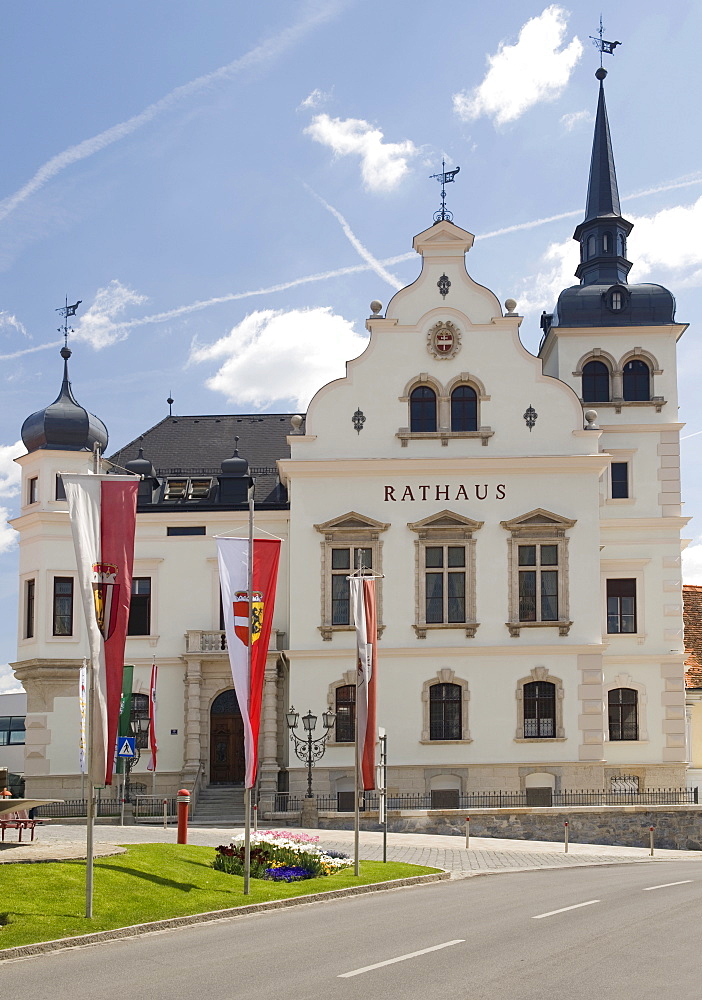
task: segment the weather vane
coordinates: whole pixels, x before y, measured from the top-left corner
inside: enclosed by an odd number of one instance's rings
[[[442,157],[442,172],[434,175],[430,175],[430,179],[436,179],[441,185],[441,209],[434,214],[434,221],[452,221],[453,217],[452,213],[446,209],[445,204],[446,193],[445,190],[445,185],[455,181],[455,177],[460,171],[460,166],[450,171],[445,171],[445,161]]]
[[[64,306],[56,309],[64,319],[64,322],[62,326],[58,328],[58,331],[64,335],[64,346],[67,347],[67,340],[69,332],[74,333],[73,328],[68,326],[68,318],[75,316],[77,311],[78,306],[82,303],[82,300],[78,300],[75,304],[69,305],[66,297]]]
[[[601,14],[600,19],[598,37],[593,36],[589,36],[600,53],[600,66],[602,69],[602,58],[603,54],[614,54],[614,49],[622,43],[618,41],[606,41],[603,36],[604,30],[602,18]]]

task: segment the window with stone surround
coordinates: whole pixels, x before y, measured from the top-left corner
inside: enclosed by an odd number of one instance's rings
[[[379,576],[382,572],[382,544],[381,535],[390,525],[352,511],[337,518],[314,526],[324,537],[321,546],[321,624],[319,628],[324,640],[331,640],[335,631],[352,630],[349,578],[350,573],[360,568]],[[378,579],[376,590],[378,623],[378,637],[382,636],[382,580]]]
[[[469,698],[469,686],[466,680],[456,676],[455,671],[449,668],[440,668],[434,677],[424,683],[422,690],[423,722],[421,743],[442,743],[471,742],[468,714]]]
[[[490,401],[483,384],[476,376],[468,372],[461,372],[444,385],[432,375],[421,373],[409,381],[399,399],[408,406],[408,426],[398,428],[397,436],[405,448],[411,439],[439,439],[442,445],[447,445],[450,438],[479,438],[484,446],[494,433],[489,426],[481,426],[481,404]]]
[[[52,619],[54,636],[73,636],[73,628],[74,582],[72,577],[57,577],[53,581],[53,606]]]
[[[407,526],[418,535],[415,544],[415,619],[414,628],[418,638],[425,638],[429,629],[464,629],[467,637],[474,637],[479,624],[476,620],[475,571],[475,533],[484,524],[447,509]]]
[[[608,693],[609,741],[637,741],[639,729],[638,724],[638,696],[635,690],[628,688],[613,688]]]
[[[543,627],[557,627],[561,636],[567,635],[572,624],[569,618],[568,560],[568,539],[565,533],[577,522],[542,509],[537,509],[501,524],[510,534],[508,555],[509,575],[509,619],[506,624],[512,637],[518,637],[522,628]]]
[[[356,709],[356,692],[357,672],[353,668],[344,672],[342,676],[330,684],[327,693],[327,703],[336,714],[335,723],[328,740],[328,745],[343,744],[347,745],[353,743],[355,739]]]
[[[565,739],[563,720],[563,709],[564,687],[561,679],[550,674],[546,667],[539,666],[532,669],[530,675],[519,680],[516,688],[517,716],[516,741],[540,742]]]
[[[607,595],[607,633],[611,634],[632,633],[637,633],[636,584],[636,578],[613,578],[606,581]]]

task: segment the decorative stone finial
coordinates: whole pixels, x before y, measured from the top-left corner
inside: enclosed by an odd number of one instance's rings
[[[507,311],[507,315],[515,315],[515,312],[517,304],[516,300],[508,297],[504,304]]]
[[[300,431],[303,419],[301,415],[295,414],[290,418],[290,422],[294,433],[299,433]]]
[[[599,429],[597,422],[598,412],[593,409],[589,409],[583,412],[586,423],[585,430],[594,430]]]
[[[384,305],[378,300],[374,300],[370,303],[370,307],[372,312],[372,318],[378,317],[382,311]]]

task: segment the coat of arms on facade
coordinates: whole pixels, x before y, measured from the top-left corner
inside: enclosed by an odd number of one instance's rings
[[[236,591],[233,606],[235,633],[244,645],[248,646],[249,626],[248,622],[249,612],[249,596],[247,591]],[[262,592],[254,591],[252,606],[252,643],[257,641],[261,633],[264,608]]]
[[[435,358],[446,359],[454,357],[460,349],[461,334],[451,321],[441,321],[431,328],[427,336],[427,349]]]
[[[118,571],[116,566],[103,563],[97,563],[92,567],[95,578],[92,584],[95,612],[98,626],[105,640],[109,639],[113,632],[115,627],[118,609],[118,599],[120,586],[117,582]]]

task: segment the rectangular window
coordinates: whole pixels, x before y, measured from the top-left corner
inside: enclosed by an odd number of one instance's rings
[[[558,621],[558,546],[553,544],[518,545],[519,579],[519,621]]]
[[[17,745],[21,745],[25,744],[25,717],[0,716],[0,746]]]
[[[184,536],[205,535],[207,530],[204,526],[179,525],[181,526],[171,526],[167,527],[167,536]]]
[[[612,499],[623,499],[629,497],[628,462],[613,462],[611,465],[611,495]]]
[[[359,568],[368,571],[372,571],[372,549],[364,547],[334,547],[331,551],[331,617],[332,625],[351,625],[350,591],[348,579],[353,566],[354,571]]]
[[[27,505],[35,504],[38,500],[38,477],[33,477],[28,480],[27,489]]]
[[[462,623],[466,621],[466,555],[464,546],[447,545],[426,546],[425,551],[425,620],[427,624],[448,623]]]
[[[633,633],[637,632],[636,609],[636,579],[607,579],[607,633],[611,634],[626,633]]]
[[[55,500],[60,501],[65,501],[66,499],[65,487],[60,473],[56,475],[55,492]]]
[[[25,581],[25,617],[24,638],[30,639],[34,637],[35,631],[35,579],[29,579]]]
[[[130,607],[127,630],[127,636],[150,635],[151,621],[151,578],[133,577],[132,582]]]
[[[73,606],[74,584],[73,578],[55,577],[53,588],[53,636],[69,636],[73,634]]]

